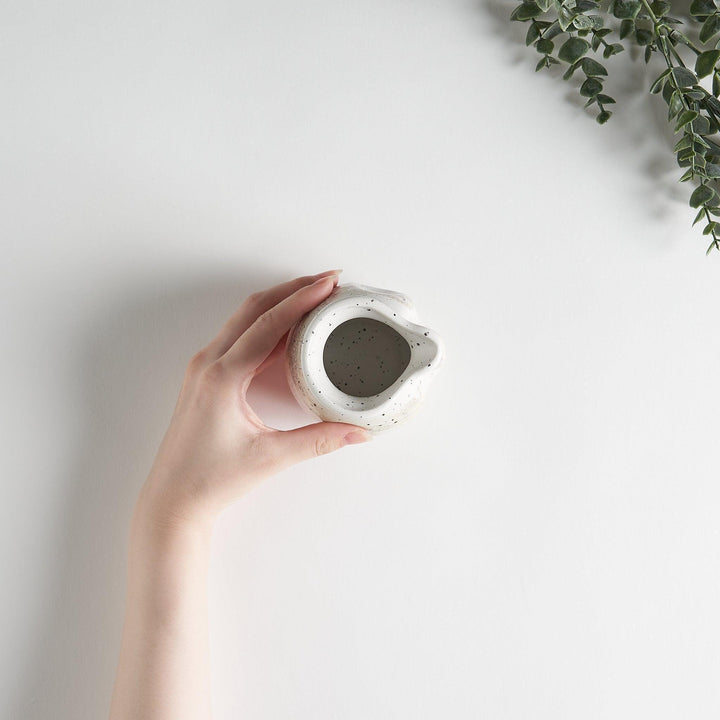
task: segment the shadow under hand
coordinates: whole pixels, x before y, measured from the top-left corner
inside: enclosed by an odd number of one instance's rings
[[[74,720],[107,717],[119,649],[124,610],[127,532],[136,496],[145,478],[173,410],[186,365],[193,353],[209,342],[227,318],[249,293],[280,281],[264,271],[243,271],[178,282],[149,279],[126,291],[128,297],[112,313],[105,313],[88,332],[86,345],[79,347],[77,387],[84,405],[84,433],[74,463],[60,479],[68,489],[65,507],[60,510],[52,548],[52,571],[46,580],[45,602],[37,622],[26,666],[18,668],[17,691],[1,716],[26,720]],[[282,363],[277,363],[261,387],[278,414],[294,405],[286,384],[283,388]]]

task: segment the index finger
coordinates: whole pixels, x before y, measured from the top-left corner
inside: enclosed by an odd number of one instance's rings
[[[258,317],[248,329],[238,339],[219,361],[234,372],[245,375],[254,373],[271,352],[286,332],[308,312],[330,295],[338,276],[332,275],[321,279],[298,290]]]
[[[237,339],[247,330],[258,317],[298,290],[324,277],[334,276],[336,281],[341,270],[331,270],[314,275],[298,277],[260,292],[255,293],[246,299],[227,321],[218,334],[206,347],[207,360],[211,362],[217,360],[229,350]]]

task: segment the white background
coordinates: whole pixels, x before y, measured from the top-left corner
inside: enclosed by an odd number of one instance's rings
[[[628,52],[609,61],[618,112],[604,128],[579,108],[574,87],[534,70],[535,52],[523,46],[525,26],[506,22],[512,5],[454,0],[294,0],[174,2],[0,2],[0,171],[2,454],[0,717],[27,720],[101,718],[108,710],[122,623],[126,527],[135,498],[170,416],[186,362],[248,293],[289,277],[342,266],[345,279],[406,292],[447,343],[447,361],[420,416],[392,434],[287,471],[223,514],[214,538],[211,584],[212,668],[216,719],[296,719],[716,718],[720,709],[720,484],[718,475],[720,254],[707,258],[673,159],[663,103],[644,91],[655,72]],[[262,417],[281,428],[305,422],[276,372],[252,391]]]

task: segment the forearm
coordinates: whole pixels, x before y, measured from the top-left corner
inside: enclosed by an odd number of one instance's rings
[[[223,326],[215,339],[189,361],[173,416],[136,507],[130,538],[126,616],[110,720],[209,720],[210,710],[207,608],[207,580],[209,547],[212,522],[225,505],[238,499],[265,478],[293,464],[371,437],[361,428],[343,423],[317,423],[283,432],[264,425],[247,402],[246,392],[253,378],[273,361],[281,358],[288,332],[307,312],[329,297],[338,280],[338,271],[329,271],[289,281],[249,297]]]
[[[207,581],[210,529],[209,523],[162,523],[141,496],[135,511],[130,534],[126,615],[120,657],[109,720],[206,720],[210,717],[207,608]]]

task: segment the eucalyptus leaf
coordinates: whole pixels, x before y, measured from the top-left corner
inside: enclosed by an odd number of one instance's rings
[[[545,55],[549,55],[553,52],[554,48],[554,43],[550,40],[543,38],[537,41],[536,46],[537,51]]]
[[[636,41],[640,46],[647,46],[651,44],[654,40],[655,35],[652,31],[645,29],[640,28],[635,31],[635,35]]]
[[[689,160],[695,156],[695,151],[691,147],[681,151],[677,153],[677,159],[680,161]]]
[[[593,28],[593,23],[590,18],[590,17],[581,13],[573,17],[573,24],[576,28],[581,29],[589,29]]]
[[[705,20],[700,30],[699,38],[702,43],[706,43],[715,35],[720,31],[720,15],[710,15]]]
[[[579,65],[579,63],[572,63],[567,69],[563,75],[563,79],[565,80],[569,80],[572,76]]]
[[[633,19],[626,18],[622,20],[620,25],[619,34],[620,39],[623,39],[633,33],[635,29],[635,23]]]
[[[710,131],[710,124],[708,120],[704,116],[700,115],[694,120],[693,119],[691,126],[694,133],[701,135],[708,134]]]
[[[720,145],[717,145],[712,139],[708,138],[704,138],[705,142],[709,145],[710,149],[710,153],[714,156],[720,158]]]
[[[591,98],[596,96],[601,91],[603,87],[601,82],[595,78],[590,77],[583,82],[580,88],[580,93],[583,97],[587,97]]]
[[[554,21],[542,35],[547,39],[552,39],[564,32],[557,21]]]
[[[692,141],[691,136],[685,135],[678,141],[674,147],[673,152],[677,153],[682,150],[692,147]]]
[[[705,96],[704,101],[705,105],[716,114],[720,114],[720,101],[716,97],[710,96]]]
[[[655,80],[650,89],[650,94],[656,94],[661,92],[667,78],[670,73],[669,69],[664,72]]]
[[[699,117],[697,111],[687,110],[682,112],[678,118],[676,126],[676,132],[692,122],[695,118]]]
[[[527,47],[535,42],[540,36],[540,29],[537,23],[530,23],[527,32],[525,42]]]
[[[672,70],[672,74],[677,85],[679,88],[691,87],[697,83],[697,76],[685,67],[674,67]]]
[[[675,89],[674,83],[671,81],[666,81],[663,87],[662,92],[662,96],[666,103],[670,104],[673,93],[678,93]]]
[[[714,14],[717,9],[713,0],[693,0],[689,8],[690,14],[696,17],[703,17]]]
[[[605,124],[609,120],[613,113],[608,111],[603,110],[597,115],[596,120],[599,124]]]
[[[586,53],[589,48],[589,43],[582,38],[576,37],[570,37],[561,47],[558,53],[559,59],[569,63],[573,63],[582,57]]]
[[[565,5],[560,5],[558,12],[558,21],[563,31],[567,31],[573,24],[574,14],[567,9]]]
[[[543,11],[541,9],[536,3],[528,0],[525,0],[513,10],[510,16],[510,20],[521,21],[526,21],[541,15]]]
[[[716,196],[716,194],[708,185],[699,185],[692,194],[689,203],[691,207],[697,208],[706,204]]]
[[[659,18],[665,16],[671,7],[671,3],[667,0],[654,0],[650,6],[655,16]]]
[[[613,7],[613,15],[619,19],[634,19],[638,14],[642,6],[638,0],[615,0]]]
[[[584,73],[589,77],[607,76],[607,69],[600,63],[589,57],[584,57],[581,62],[581,65]]]

